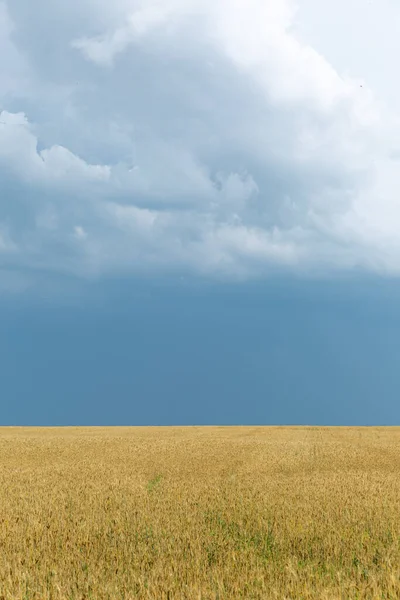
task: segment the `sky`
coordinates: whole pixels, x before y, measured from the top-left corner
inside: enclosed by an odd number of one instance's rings
[[[396,59],[400,51],[400,4],[394,0],[341,0],[326,4],[314,0],[72,0],[0,0],[0,371],[1,379],[0,424],[17,424],[400,424],[398,357],[400,249],[400,108]]]

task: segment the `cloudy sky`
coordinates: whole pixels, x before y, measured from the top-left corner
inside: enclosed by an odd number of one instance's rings
[[[124,281],[130,290],[138,282],[192,281],[198,291],[211,284],[233,292],[223,298],[236,303],[238,289],[264,301],[258,319],[272,315],[265,286],[282,277],[288,278],[286,295],[294,300],[287,314],[298,311],[297,301],[311,281],[324,281],[331,291],[335,280],[369,280],[364,295],[381,281],[396,287],[400,271],[400,88],[396,63],[400,50],[400,5],[397,0],[350,0],[325,3],[315,0],[163,0],[0,0],[0,295],[27,315],[45,287],[52,302],[81,297],[89,314],[94,291],[85,295],[91,284],[112,303],[114,280]],[[340,305],[349,301],[348,312],[326,304],[326,323],[338,309],[345,332],[354,296],[340,288]],[[229,330],[237,316],[226,322],[222,303],[212,295],[203,300],[213,316]],[[266,339],[253,381],[260,397],[264,394],[262,353],[274,353]],[[14,307],[14,318],[4,308],[2,320],[17,323],[7,330],[7,341],[22,340]],[[290,377],[293,356],[279,364],[283,377]],[[22,368],[18,343],[8,370]],[[289,321],[282,313],[274,321],[277,332]],[[36,374],[31,388],[43,383],[43,375]],[[155,370],[150,353],[144,371]],[[124,387],[126,394],[135,392],[133,381]],[[129,294],[123,286],[124,304],[130,306]],[[326,369],[339,355],[327,355]],[[316,324],[304,325],[305,338]],[[175,304],[189,302],[184,293]],[[147,312],[149,331],[155,331]],[[254,344],[247,338],[245,352]],[[81,317],[80,334],[87,320]],[[134,348],[140,354],[140,340]]]

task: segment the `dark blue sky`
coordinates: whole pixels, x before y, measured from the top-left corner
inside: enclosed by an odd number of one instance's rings
[[[124,425],[257,424],[400,425],[400,283],[376,278],[318,282],[280,278],[253,284],[214,284],[170,279],[156,282],[142,279],[85,284],[52,280],[53,289],[43,284],[41,293],[3,297],[1,302],[0,325],[1,425]],[[65,290],[65,298],[53,294],[56,287]]]

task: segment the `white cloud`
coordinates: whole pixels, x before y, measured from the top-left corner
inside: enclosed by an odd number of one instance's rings
[[[133,43],[153,30],[158,28],[165,24],[169,17],[176,16],[176,3],[170,0],[169,2],[137,3],[139,6],[128,12],[126,16],[126,22],[121,27],[92,38],[84,38],[72,41],[72,47],[79,49],[85,54],[87,58],[101,65],[107,66],[111,66],[116,56],[124,51]]]
[[[74,237],[78,240],[85,240],[87,237],[87,233],[83,227],[78,225],[74,227]]]
[[[300,270],[365,268],[396,275],[400,272],[398,150],[399,118],[384,102],[384,95],[369,85],[368,70],[350,73],[338,68],[313,45],[313,30],[303,26],[302,7],[288,0],[121,0],[113,1],[74,0],[62,6],[62,19],[55,20],[58,3],[38,0],[37,11],[30,12],[28,0],[0,3],[0,45],[11,59],[0,63],[0,104],[0,210],[0,224],[8,236],[2,246],[12,247],[19,265],[93,274],[118,270],[179,269],[227,277],[261,276],[274,267]],[[385,4],[385,18],[389,21],[396,10]],[[395,60],[388,52],[386,61]]]
[[[14,32],[13,24],[8,13],[7,5],[0,1],[0,71],[1,75],[0,82],[0,98],[12,93],[18,94],[24,86],[26,76],[25,69],[25,64],[20,54],[12,41],[12,36]]]
[[[65,185],[79,183],[83,180],[95,180],[106,181],[110,175],[110,167],[103,165],[90,165],[67,149],[58,145],[38,151],[38,141],[24,113],[10,113],[3,110],[0,114],[0,163],[12,170],[22,179],[29,181],[54,180]]]

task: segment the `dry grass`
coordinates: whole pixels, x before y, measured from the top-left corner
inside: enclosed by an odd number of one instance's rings
[[[0,598],[7,599],[189,599],[274,598],[279,599],[400,598],[400,429],[392,428],[132,428],[0,429]]]

